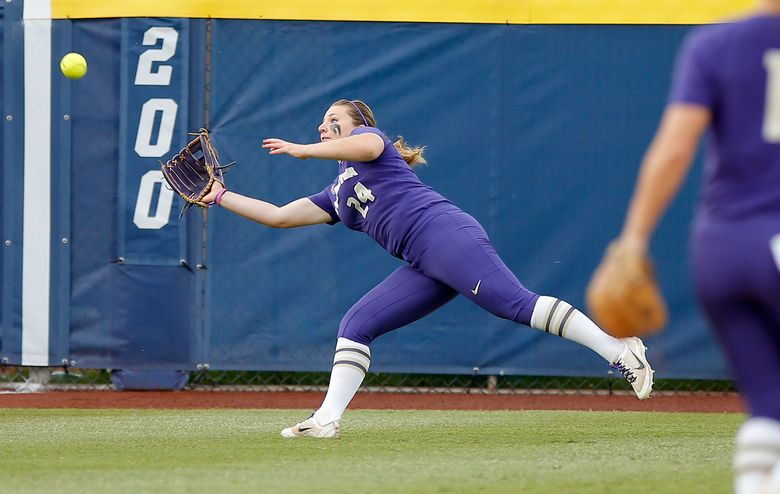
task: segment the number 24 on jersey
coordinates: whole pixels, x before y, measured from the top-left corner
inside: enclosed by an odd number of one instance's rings
[[[365,219],[368,213],[369,205],[366,203],[375,201],[375,198],[370,189],[364,186],[361,182],[357,182],[354,187],[354,190],[356,197],[349,197],[346,203],[348,207],[354,207],[362,216]]]

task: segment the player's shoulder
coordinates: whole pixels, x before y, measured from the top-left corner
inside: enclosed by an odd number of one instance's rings
[[[715,51],[727,44],[753,36],[761,29],[763,25],[773,20],[764,16],[751,16],[726,21],[719,23],[709,24],[696,27],[688,34],[686,42],[689,45],[703,49],[709,49]]]
[[[685,43],[689,48],[702,49],[717,49],[718,46],[730,37],[730,33],[734,27],[732,23],[724,23],[720,24],[714,24],[704,25],[693,28],[686,37]]]
[[[389,139],[384,132],[379,129],[375,127],[361,126],[356,128],[352,131],[350,135],[356,135],[370,133],[376,134],[386,141],[389,141]]]
[[[370,134],[374,134],[378,136],[383,140],[384,144],[384,148],[378,159],[385,157],[392,154],[393,152],[397,152],[392,144],[392,140],[383,132],[379,129],[375,127],[364,126],[360,126],[353,130],[350,135]]]

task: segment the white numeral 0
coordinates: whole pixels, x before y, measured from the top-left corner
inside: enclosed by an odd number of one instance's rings
[[[177,103],[173,99],[167,98],[152,98],[143,104],[137,132],[134,150],[141,157],[160,157],[166,154],[170,149],[178,107]],[[157,112],[162,114],[156,143],[152,145],[152,133]]]
[[[174,29],[170,27],[152,27],[144,33],[143,46],[151,46],[156,45],[157,40],[162,39],[162,46],[158,48],[149,49],[143,52],[139,58],[135,79],[135,85],[155,85],[166,86],[170,84],[172,69],[171,65],[159,65],[158,70],[153,72],[153,62],[163,62],[168,60],[174,56],[176,49],[178,38],[178,32]]]
[[[140,229],[160,229],[168,224],[174,196],[173,191],[166,187],[164,179],[160,170],[150,170],[142,176],[136,203],[133,221],[136,226]],[[160,192],[158,197],[156,210],[154,216],[150,216],[153,194],[155,187],[159,182],[160,186]]]

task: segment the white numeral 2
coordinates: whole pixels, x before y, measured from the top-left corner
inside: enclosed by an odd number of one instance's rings
[[[160,48],[154,48],[144,51],[139,58],[135,79],[135,85],[153,85],[166,86],[170,84],[172,69],[171,65],[159,65],[158,71],[152,72],[153,62],[163,62],[168,60],[174,56],[176,49],[178,38],[178,32],[174,29],[170,27],[153,27],[144,32],[143,45],[146,46],[155,45],[158,39],[162,39],[162,44]]]
[[[347,201],[347,207],[354,207],[357,211],[361,213],[362,217],[366,218],[370,206],[364,203],[375,201],[375,198],[370,189],[366,188],[361,182],[357,182],[354,189],[357,199],[354,197],[349,197]]]

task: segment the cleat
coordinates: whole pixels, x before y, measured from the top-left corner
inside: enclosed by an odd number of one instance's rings
[[[647,349],[640,338],[634,337],[620,339],[627,346],[619,357],[610,365],[614,368],[620,371],[631,385],[639,400],[643,400],[648,398],[652,391],[654,372],[646,358],[645,353]]]
[[[316,423],[312,415],[308,418],[300,422],[294,426],[281,430],[281,436],[288,438],[303,437],[326,438],[338,438],[340,434],[339,421],[334,421],[322,426]]]

